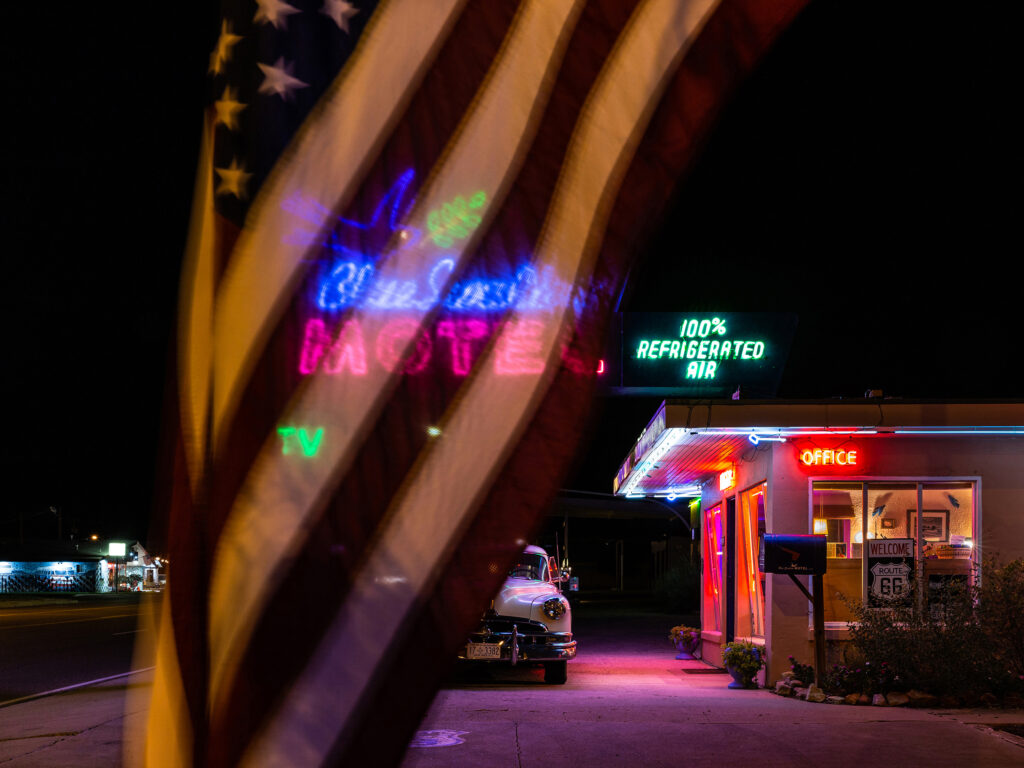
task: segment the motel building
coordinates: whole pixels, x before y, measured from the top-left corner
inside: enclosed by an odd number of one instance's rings
[[[690,502],[700,524],[694,528],[702,559],[701,616],[702,659],[721,667],[723,644],[738,638],[765,646],[769,665],[760,682],[776,680],[788,667],[788,655],[813,664],[812,604],[787,574],[764,573],[763,538],[765,534],[817,534],[826,536],[827,570],[822,580],[826,643],[831,647],[848,639],[851,616],[847,601],[859,602],[897,590],[914,574],[931,592],[948,579],[970,579],[983,552],[1007,560],[1024,556],[1024,403],[907,401],[876,398],[860,400],[808,401],[762,400],[665,400],[655,414],[616,475],[613,491],[622,497],[655,497],[672,504]],[[799,577],[809,591],[811,578]]]

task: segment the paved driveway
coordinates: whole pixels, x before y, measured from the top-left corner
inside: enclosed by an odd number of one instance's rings
[[[606,766],[858,766],[871,765],[1024,767],[1024,739],[996,732],[977,723],[1024,722],[1024,711],[934,711],[813,704],[778,697],[765,691],[728,690],[729,675],[686,671],[683,667],[700,668],[698,663],[677,661],[666,637],[674,617],[623,609],[621,604],[582,604],[575,614],[575,627],[580,646],[578,658],[569,664],[569,680],[565,686],[545,686],[539,669],[498,670],[458,675],[440,692],[421,727],[422,744],[462,741],[448,746],[410,747],[402,768],[497,768],[564,768]]]

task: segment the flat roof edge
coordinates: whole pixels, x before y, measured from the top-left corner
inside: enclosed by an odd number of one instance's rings
[[[932,401],[884,400],[865,400],[799,401],[703,401],[669,400],[664,403],[666,428],[784,428],[789,427],[848,428],[945,427],[1009,427],[1024,426],[1024,401]]]

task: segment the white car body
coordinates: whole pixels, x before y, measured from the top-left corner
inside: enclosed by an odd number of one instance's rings
[[[566,662],[576,656],[576,642],[573,638],[571,626],[571,608],[559,589],[560,579],[555,575],[553,563],[542,548],[528,545],[510,572],[477,631],[473,633],[459,658],[475,661],[517,664],[526,663],[542,663],[545,668],[545,681],[564,684],[567,675]]]

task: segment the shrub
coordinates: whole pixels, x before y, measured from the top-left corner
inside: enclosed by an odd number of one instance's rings
[[[795,678],[806,685],[813,683],[815,678],[814,668],[810,665],[799,663],[792,654],[788,659],[790,663],[790,668]]]
[[[979,623],[990,653],[997,663],[1000,671],[1005,673],[1013,687],[1019,687],[1024,677],[1024,560],[1018,559],[1001,567],[993,558],[986,558],[983,565],[977,613]]]
[[[829,693],[842,695],[868,693],[871,686],[868,680],[868,676],[865,672],[864,667],[856,665],[836,664],[825,676],[822,686],[823,690]]]
[[[1000,694],[1021,689],[1024,676],[1024,560],[1002,566],[986,558],[977,586],[953,578],[942,583],[941,591],[913,582],[905,598],[882,607],[850,606],[856,622],[851,625],[851,644],[864,663],[844,667],[838,664],[828,675],[830,689],[847,692],[878,693],[915,688],[939,695],[955,696],[969,702],[986,692]]]

